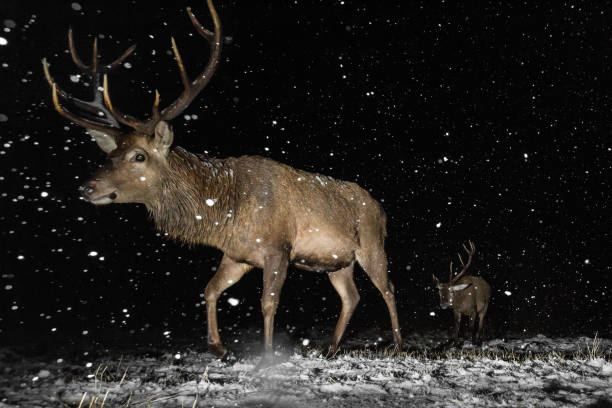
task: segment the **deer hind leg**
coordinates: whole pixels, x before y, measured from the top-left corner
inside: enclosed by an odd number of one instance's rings
[[[393,333],[393,338],[396,351],[400,351],[403,344],[398,318],[394,293],[394,287],[392,283],[388,278],[387,261],[383,245],[382,234],[370,234],[372,237],[360,232],[360,249],[356,253],[357,260],[382,295],[386,303],[390,317]]]
[[[351,317],[360,299],[360,297],[353,279],[354,263],[349,266],[334,272],[327,273],[334,288],[340,297],[342,302],[342,308],[332,339],[326,358],[332,358],[336,353],[340,342]]]
[[[470,332],[472,343],[474,343],[475,345],[476,339],[475,326],[477,314],[474,310],[469,316],[469,322]]]
[[[216,304],[219,297],[222,293],[242,278],[252,267],[247,264],[234,262],[231,258],[224,255],[217,271],[208,283],[205,289],[205,298],[207,306],[207,318],[208,344],[209,350],[219,358],[222,358],[227,353],[227,349],[221,344],[221,340],[218,332],[217,311]]]
[[[258,365],[257,370],[273,363],[273,341],[274,319],[280,297],[280,293],[286,277],[288,262],[288,256],[285,252],[280,254],[270,255],[265,257],[263,275],[263,290],[261,302],[264,321],[265,352],[264,356]]]
[[[476,333],[476,341],[481,343],[482,339],[482,331],[486,314],[487,313],[488,305],[487,305],[479,312],[479,316],[478,329]]]

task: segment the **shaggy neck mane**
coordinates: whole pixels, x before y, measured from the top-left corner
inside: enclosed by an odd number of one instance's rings
[[[225,160],[192,154],[180,147],[176,147],[169,153],[167,166],[162,172],[161,177],[162,183],[156,197],[147,207],[158,229],[167,233],[171,237],[190,245],[202,244],[223,249],[231,237],[231,226],[235,217],[235,200],[233,195],[234,173],[229,163]]]

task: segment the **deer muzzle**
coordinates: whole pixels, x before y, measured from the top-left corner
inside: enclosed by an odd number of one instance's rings
[[[93,180],[86,183],[79,187],[79,191],[81,192],[81,196],[87,201],[95,205],[103,205],[112,203],[117,197],[116,191],[110,189],[102,188],[96,180]]]

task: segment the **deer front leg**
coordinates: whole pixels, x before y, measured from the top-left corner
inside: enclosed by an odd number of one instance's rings
[[[461,323],[462,316],[461,312],[454,311],[455,330],[454,337],[455,341],[459,340],[459,338]]]
[[[205,290],[205,298],[207,306],[207,316],[208,348],[216,357],[221,358],[226,355],[227,349],[221,344],[221,340],[218,332],[217,313],[216,305],[219,297],[223,292],[242,278],[252,267],[247,264],[234,262],[231,258],[224,255],[217,271],[213,277],[208,283]]]
[[[274,355],[273,344],[274,319],[280,297],[280,293],[286,277],[288,262],[288,254],[284,253],[266,256],[264,260],[263,281],[263,290],[261,302],[264,321],[264,329],[265,349],[264,356],[257,366],[257,370],[272,364]]]

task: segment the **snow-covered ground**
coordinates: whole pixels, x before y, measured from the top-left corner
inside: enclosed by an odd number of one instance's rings
[[[322,358],[319,349],[300,348],[279,358],[281,364],[253,373],[256,355],[223,362],[212,358],[211,354],[187,350],[158,353],[108,354],[90,361],[83,355],[65,356],[61,359],[49,354],[38,358],[24,357],[7,348],[0,350],[0,407],[78,406],[87,407],[194,407],[273,407],[431,406],[446,407],[534,406],[541,407],[580,406],[606,407],[612,405],[612,340],[585,338],[550,338],[540,335],[533,337],[489,340],[478,348],[466,343],[461,347],[445,347],[439,334],[407,336],[407,352],[391,357],[383,350],[366,349],[364,344],[378,341],[376,336],[362,335],[347,342],[348,351],[339,353],[337,358],[329,361]]]

